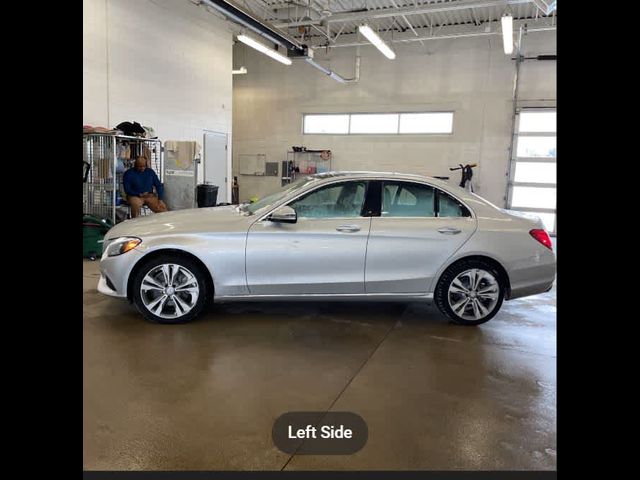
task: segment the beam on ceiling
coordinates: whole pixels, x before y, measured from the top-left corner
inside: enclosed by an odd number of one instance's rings
[[[401,34],[399,33],[393,37],[395,38],[384,40],[392,44],[408,43],[420,41],[462,38],[488,36],[499,36],[503,33],[498,29],[492,29],[485,25],[479,27],[466,25],[451,25],[453,26],[442,27],[433,35],[425,35],[416,37],[407,33]],[[542,17],[538,21],[524,20],[514,20],[514,30],[522,25],[527,25],[526,32],[531,33],[547,31],[555,31],[556,27],[553,23],[551,18]],[[344,47],[371,46],[369,42],[359,40],[355,34],[346,34],[342,33],[341,37],[343,41],[339,43],[335,43],[330,46],[331,48]],[[320,48],[320,45],[316,46],[315,45],[310,48]]]
[[[412,24],[407,18],[404,14],[401,17],[409,28],[414,34],[417,38],[419,35],[415,30]],[[390,0],[391,4],[396,8],[399,8],[395,0]],[[419,42],[423,45],[425,44],[421,41]]]
[[[335,23],[338,22],[356,22],[389,17],[448,12],[476,8],[481,8],[500,7],[508,5],[525,4],[530,3],[532,0],[460,0],[455,1],[398,8],[391,8],[352,12],[334,14],[323,18],[322,20],[293,22],[292,23],[280,22],[274,25],[279,28],[301,26],[308,26],[319,21]]]
[[[532,1],[538,9],[540,11],[545,15],[549,15],[556,10],[556,0],[532,0]]]

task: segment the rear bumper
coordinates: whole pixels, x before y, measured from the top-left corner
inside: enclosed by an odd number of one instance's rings
[[[525,286],[516,289],[512,289],[508,299],[506,300],[511,300],[528,296],[549,292],[552,289],[554,280],[552,280]]]
[[[545,258],[546,261],[520,268],[514,272],[510,272],[511,286],[511,291],[507,300],[512,300],[516,298],[526,297],[530,295],[536,295],[547,292],[551,289],[556,278],[556,264],[554,256],[550,255]]]

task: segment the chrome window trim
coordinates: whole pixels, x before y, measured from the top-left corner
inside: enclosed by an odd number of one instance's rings
[[[338,178],[327,180],[320,179],[321,184],[314,187],[312,186],[297,194],[293,197],[285,198],[279,203],[274,205],[269,211],[262,215],[255,221],[250,226],[262,221],[278,208],[291,202],[319,188],[337,183],[352,181],[396,181],[414,183],[429,186],[445,193],[453,198],[464,206],[470,213],[471,217],[382,217],[382,214],[378,217],[322,217],[327,219],[331,218],[335,219],[354,218],[404,218],[408,219],[413,218],[430,219],[453,218],[468,218],[477,219],[475,211],[465,202],[455,195],[426,180],[410,179],[402,177],[397,178],[379,176],[361,177]]]

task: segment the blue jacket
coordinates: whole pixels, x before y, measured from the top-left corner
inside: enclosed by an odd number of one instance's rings
[[[152,193],[154,185],[155,186],[159,199],[163,200],[163,186],[155,172],[151,168],[147,168],[142,172],[140,172],[134,168],[130,168],[123,174],[123,185],[126,194],[130,196],[139,196],[143,193],[147,192]]]

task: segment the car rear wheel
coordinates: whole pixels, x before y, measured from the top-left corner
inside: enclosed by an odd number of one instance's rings
[[[440,278],[434,296],[435,302],[440,311],[456,323],[463,325],[477,325],[487,322],[498,312],[503,302],[505,288],[499,272],[490,263],[479,260],[469,260],[459,262],[449,267]]]
[[[180,257],[162,256],[153,259],[145,263],[138,271],[134,280],[133,293],[134,304],[146,319],[156,323],[173,324],[189,322],[199,315],[207,302],[208,294],[208,286],[205,274],[197,263],[190,259]]]

